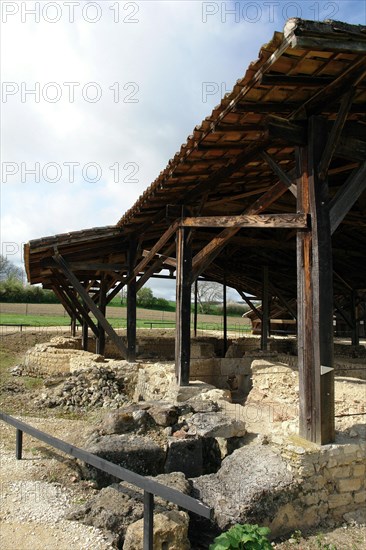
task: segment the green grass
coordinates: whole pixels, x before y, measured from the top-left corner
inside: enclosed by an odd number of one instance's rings
[[[45,327],[58,326],[64,326],[66,327],[70,325],[70,321],[69,317],[59,316],[35,315],[3,314],[0,317],[0,323],[5,324],[31,326],[41,326]],[[137,319],[137,328],[150,329],[150,322],[153,322],[153,328],[158,328],[163,329],[170,328],[174,328],[175,324],[168,320],[164,321],[158,319]],[[223,328],[221,322],[198,322],[198,330],[222,330]],[[109,318],[110,325],[115,328],[126,328],[126,324],[127,322],[125,318]],[[228,330],[238,330],[239,328],[238,324],[232,324],[229,319],[228,326]],[[240,332],[251,332],[248,326],[240,326]]]
[[[0,324],[20,325],[21,324],[25,326],[66,326],[70,325],[70,321],[69,317],[62,316],[34,315],[11,314],[5,313],[0,314]]]

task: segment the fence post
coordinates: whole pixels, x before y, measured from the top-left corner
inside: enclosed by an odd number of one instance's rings
[[[22,451],[23,437],[23,433],[20,429],[16,429],[16,458],[17,460],[21,460],[22,458]]]
[[[144,514],[143,537],[143,550],[153,550],[153,515],[154,499],[154,495],[144,490]]]

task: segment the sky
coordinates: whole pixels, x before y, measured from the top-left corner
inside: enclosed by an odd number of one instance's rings
[[[190,0],[100,1],[1,1],[1,196],[1,254],[21,266],[23,243],[44,236],[87,228],[115,224],[164,168],[192,131],[244,74],[250,62],[256,59],[261,46],[270,40],[275,30],[281,31],[288,17],[322,20],[330,18],[357,24],[366,24],[366,0],[317,0],[285,1],[277,0],[226,2]],[[173,299],[174,283],[156,280],[148,284],[157,296]]]

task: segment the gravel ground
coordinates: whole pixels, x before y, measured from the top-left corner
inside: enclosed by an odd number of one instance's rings
[[[11,452],[4,444],[6,438],[2,437],[2,442],[0,448],[0,548],[4,550],[49,550],[53,548],[59,550],[110,550],[114,548],[109,544],[100,530],[75,522],[64,519],[64,515],[71,505],[79,496],[73,489],[64,487],[60,484],[39,480],[44,468],[44,459],[28,451],[24,452],[24,459],[18,462],[14,456],[14,448]],[[4,437],[5,430],[1,430]]]

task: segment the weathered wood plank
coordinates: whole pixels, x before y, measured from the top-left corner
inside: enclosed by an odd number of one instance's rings
[[[351,88],[344,96],[341,102],[341,107],[331,131],[321,158],[318,171],[320,179],[324,179],[327,175],[331,161],[339,143],[340,137],[355,95],[355,88]]]
[[[342,221],[356,201],[358,200],[362,193],[366,188],[366,160],[359,168],[353,171],[347,180],[329,204],[330,217],[331,233],[333,234]]]
[[[251,309],[257,316],[261,321],[263,317],[263,316],[261,311],[258,310],[251,300],[247,297],[243,291],[237,289],[237,291],[244,301],[248,304]]]
[[[262,283],[262,309],[261,332],[261,351],[267,351],[268,347],[269,330],[270,324],[269,301],[269,281],[268,266],[263,266],[262,275],[263,276]]]
[[[64,293],[68,298],[73,305],[76,311],[78,311],[81,316],[83,321],[85,320],[88,325],[96,336],[98,336],[98,329],[94,322],[90,317],[88,313],[88,309],[86,308],[84,304],[79,301],[73,290],[68,287],[67,282],[59,273],[53,270],[53,276],[60,286]]]
[[[284,172],[280,166],[267,152],[263,151],[261,154],[262,157],[267,163],[280,180],[291,192],[296,198],[297,194],[297,190],[296,186],[293,182],[293,177],[296,172],[292,171],[288,174]]]
[[[326,179],[320,180],[318,176],[318,165],[326,143],[327,135],[326,120],[311,116],[309,123],[309,149],[302,148],[298,154],[298,211],[311,214],[313,226],[307,231],[297,231],[298,307],[298,345],[300,400],[300,436],[323,445],[334,441],[334,370],[322,375],[322,367],[333,367],[333,299],[332,254],[329,216],[327,207],[328,199],[328,185]]]
[[[175,358],[176,374],[178,385],[183,386],[189,384],[190,368],[190,316],[191,294],[191,280],[190,276],[191,270],[191,248],[188,241],[189,235],[187,229],[181,227],[177,229],[176,244],[176,256],[177,260],[176,281],[176,327]]]
[[[273,293],[278,299],[288,312],[292,315],[294,319],[297,319],[297,313],[288,301],[279,290],[272,282],[269,282],[269,286]]]
[[[227,228],[214,238],[199,252],[195,255],[192,264],[192,280],[198,277],[217,256],[221,251],[229,240],[241,229],[239,228]],[[282,181],[279,181],[253,203],[253,205],[246,210],[242,215],[250,215],[257,214],[269,206],[285,193],[288,188]]]
[[[227,326],[227,285],[226,270],[224,270],[223,289],[223,358],[224,356],[225,358],[228,347]]]
[[[93,314],[103,327],[122,355],[125,359],[127,356],[127,350],[121,338],[116,333],[110,324],[103,315],[80,282],[74,274],[69,268],[67,263],[60,254],[55,254],[53,257],[66,277],[70,282]]]
[[[129,362],[134,362],[136,359],[136,297],[137,291],[136,286],[136,277],[134,277],[129,280],[127,287],[127,347],[128,353],[127,358]],[[128,259],[129,268],[128,275],[133,274],[135,266],[137,253],[137,243],[136,239],[131,238],[129,246]]]
[[[329,84],[333,81],[332,77],[317,76],[305,75],[293,75],[271,74],[265,74],[260,78],[260,83],[264,85],[279,86],[294,86],[315,87],[324,86]]]
[[[280,138],[286,142],[295,145],[300,145],[305,146],[307,142],[307,128],[302,124],[293,122],[279,116],[269,115],[266,119],[266,127],[270,137],[276,139]]]
[[[253,215],[229,216],[208,216],[184,218],[180,223],[181,227],[202,228],[211,227],[246,228],[244,227],[253,228],[303,228],[303,229],[308,227],[308,220],[305,214],[265,214],[259,215],[251,214]]]
[[[320,36],[309,37],[303,36],[294,36],[290,42],[292,47],[301,50],[308,50],[325,52],[326,51],[332,52],[349,53],[366,54],[366,42],[362,40],[356,41],[354,40],[350,41],[339,36],[333,38],[324,38]]]
[[[100,289],[98,299],[99,309],[101,313],[105,316],[106,312],[106,289],[107,285],[105,280],[103,277],[100,282]],[[104,356],[105,350],[105,331],[103,327],[99,321],[98,324],[98,329],[99,333],[96,342],[96,353]]]
[[[137,292],[147,281],[157,271],[161,268],[165,262],[165,259],[168,258],[175,248],[176,246],[174,241],[166,250],[164,255],[160,255],[151,265],[139,279],[138,279],[136,288]]]

